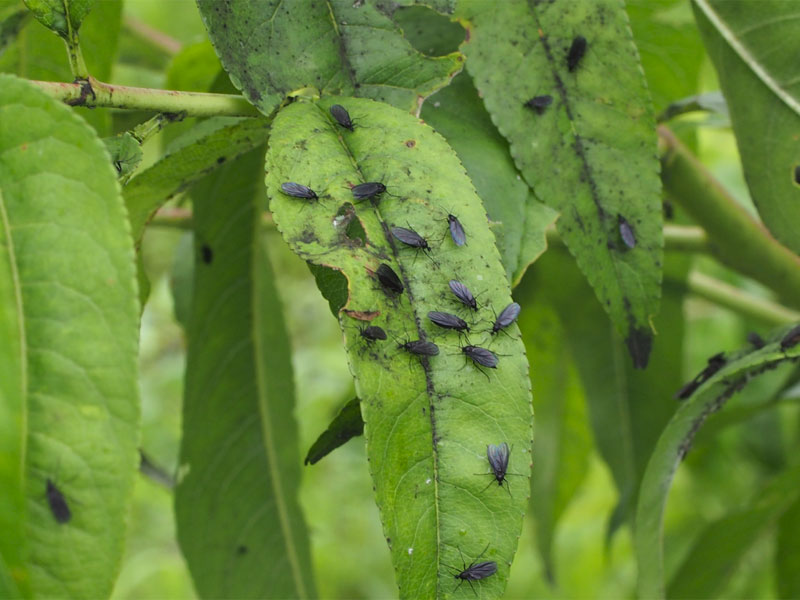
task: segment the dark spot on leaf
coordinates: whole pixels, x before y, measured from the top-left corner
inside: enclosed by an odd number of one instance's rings
[[[407,140],[405,143],[405,144],[408,148],[412,148],[414,147],[416,143],[415,140]]]
[[[226,157],[222,156],[219,156],[216,161],[219,165],[223,164],[226,160]]]
[[[242,555],[247,554],[248,550],[247,546],[243,545],[239,545],[237,548],[237,553],[238,555]]]
[[[652,335],[648,329],[632,327],[626,341],[627,346],[633,360],[634,367],[638,369],[642,369],[646,368],[649,361],[649,357],[652,347]]]
[[[800,185],[800,165],[796,165],[794,169],[794,183],[798,185]]]
[[[213,251],[211,247],[207,244],[203,244],[200,248],[200,252],[202,261],[206,264],[211,264],[213,260]]]

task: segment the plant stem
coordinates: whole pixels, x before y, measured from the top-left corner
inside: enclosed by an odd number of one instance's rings
[[[84,106],[90,108],[101,107],[137,110],[148,110],[177,115],[200,117],[223,116],[256,117],[261,113],[243,97],[238,95],[175,91],[110,85],[89,77],[83,80],[73,83],[30,81],[50,96],[72,106]]]
[[[699,272],[694,271],[689,274],[686,284],[688,290],[700,297],[737,312],[773,325],[781,325],[800,322],[800,313],[768,300],[756,297],[724,282]]]
[[[77,32],[73,32],[70,25],[69,37],[64,39],[67,49],[68,57],[72,73],[75,79],[85,79],[89,77],[89,73],[82,55],[79,43]]]
[[[182,120],[184,114],[176,115],[173,113],[160,113],[134,127],[129,133],[138,141],[139,145],[143,145],[148,139],[163,129],[166,124],[177,121]]]
[[[124,27],[134,35],[170,57],[178,53],[181,48],[181,43],[163,32],[155,29],[143,22],[131,16],[125,16],[123,23]]]
[[[791,306],[800,307],[800,258],[775,240],[765,228],[746,213],[676,137],[668,128],[660,126],[658,130],[666,151],[662,159],[662,177],[665,189],[707,232],[709,250],[719,261],[769,287]]]

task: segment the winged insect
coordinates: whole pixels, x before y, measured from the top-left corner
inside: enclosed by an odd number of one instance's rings
[[[569,49],[567,57],[567,63],[568,71],[572,72],[577,68],[587,49],[587,41],[585,37],[578,35],[573,40]]]
[[[318,199],[316,192],[307,186],[293,182],[281,183],[281,189],[284,194],[297,198],[314,200]]]
[[[485,553],[488,548],[488,543],[486,548],[474,561],[467,565],[460,549],[458,550],[462,560],[462,567],[460,570],[449,565],[445,565],[454,572],[454,576],[459,582],[454,591],[457,591],[465,580],[470,586],[474,594],[477,595],[473,586],[472,582],[482,580],[493,575],[497,572],[497,563],[494,561],[487,561],[477,562]]]
[[[347,110],[342,106],[338,104],[335,104],[330,107],[329,111],[332,116],[340,126],[350,131],[354,131],[354,124]]]

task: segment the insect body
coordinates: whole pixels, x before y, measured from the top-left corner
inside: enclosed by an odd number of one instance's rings
[[[362,338],[366,340],[368,344],[374,342],[378,340],[386,340],[387,336],[386,332],[379,326],[367,326],[359,328],[359,332]]]
[[[499,445],[491,444],[487,445],[487,458],[498,485],[502,487],[504,481],[508,487],[508,483],[506,476],[510,452],[507,443],[504,442]]]
[[[618,215],[618,219],[619,231],[623,241],[628,248],[633,249],[636,244],[636,238],[632,227],[622,215]]]
[[[587,41],[585,37],[579,35],[574,38],[572,42],[568,53],[567,60],[568,71],[572,72],[576,69],[584,55],[587,47]]]
[[[380,195],[385,192],[387,188],[383,183],[377,182],[368,182],[356,185],[351,190],[353,195],[356,200],[363,200],[373,198]]]
[[[466,236],[463,227],[457,217],[451,214],[447,215],[450,233],[454,243],[458,246],[463,246],[466,242]]]
[[[755,332],[750,332],[747,336],[747,341],[756,349],[760,349],[765,346],[765,342],[759,334]]]
[[[471,291],[462,283],[456,280],[449,280],[449,287],[458,300],[473,310],[477,310],[477,303]]]
[[[797,325],[790,330],[782,339],[780,345],[781,351],[785,351],[791,348],[800,343],[800,325]]]
[[[520,304],[513,302],[504,308],[496,319],[491,332],[492,334],[496,334],[497,332],[510,325],[515,321],[520,313],[521,309]]]
[[[527,101],[525,105],[534,110],[538,114],[543,114],[546,109],[552,104],[553,99],[551,95],[539,95],[541,96],[536,96]]]
[[[488,545],[478,557],[478,558],[467,566],[459,547],[459,551],[462,561],[462,570],[446,565],[449,568],[455,573],[454,578],[460,581],[456,587],[456,591],[466,580],[477,597],[477,595],[471,582],[486,579],[497,572],[497,564],[493,561],[476,562],[488,549]]]
[[[57,522],[61,524],[68,522],[71,518],[71,511],[63,494],[58,488],[52,480],[48,478],[46,481],[46,497],[52,513]]]
[[[699,387],[713,375],[721,369],[727,362],[723,353],[718,353],[708,359],[708,364],[704,369],[689,382],[682,387],[675,395],[676,399],[684,400],[690,397],[694,392]],[[800,328],[797,333],[800,334]]]
[[[413,340],[397,344],[398,347],[405,350],[410,353],[420,356],[435,356],[439,354],[439,349],[437,345],[432,342],[420,340]]]
[[[498,362],[498,358],[494,353],[487,349],[472,345],[468,345],[461,348],[462,353],[472,360],[478,369],[488,378],[488,375],[480,367],[484,367],[496,369]]]
[[[287,182],[282,184],[281,185],[281,190],[287,195],[298,198],[314,200],[318,198],[317,194],[310,188],[304,185],[293,182]]]
[[[443,328],[456,330],[461,332],[470,330],[469,326],[464,320],[457,316],[449,313],[437,311],[430,311],[428,314],[428,318],[435,324]]]
[[[393,269],[389,265],[382,263],[377,269],[376,274],[379,282],[384,292],[390,297],[394,297],[402,293],[404,288],[400,279]]]
[[[342,105],[335,104],[330,107],[330,113],[340,126],[350,131],[354,131],[354,124],[347,110]]]

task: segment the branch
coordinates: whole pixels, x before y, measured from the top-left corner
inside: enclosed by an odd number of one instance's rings
[[[719,261],[776,291],[791,306],[800,306],[800,258],[774,239],[766,229],[739,206],[728,193],[699,162],[668,128],[662,126],[658,128],[662,143],[666,145],[666,151],[662,159],[662,177],[665,189],[707,232],[709,241],[709,250]]]
[[[716,304],[772,325],[782,325],[800,322],[800,312],[794,311],[772,301],[756,297],[724,282],[694,270],[687,279],[686,284],[689,291]]]
[[[238,117],[253,117],[261,115],[243,96],[235,95],[177,91],[110,85],[90,77],[73,83],[30,81],[50,96],[72,106],[83,106],[89,108],[101,107],[137,110],[147,110],[189,117],[233,116]]]
[[[181,48],[181,43],[177,40],[139,20],[131,16],[125,16],[123,24],[132,34],[136,35],[139,39],[148,43],[155,48],[172,57],[179,52]]]

